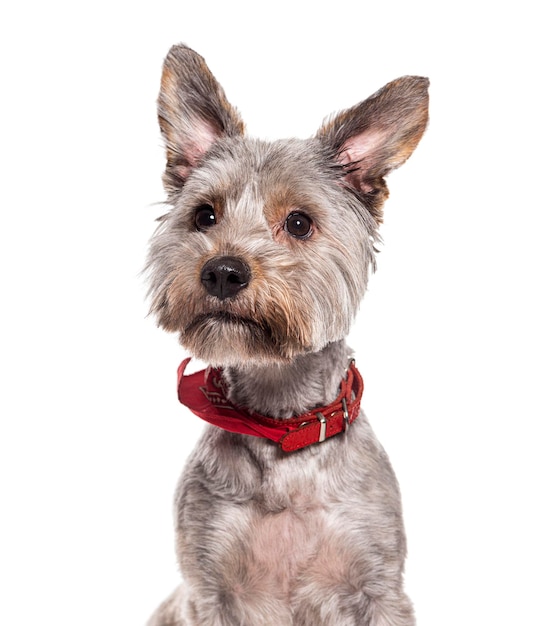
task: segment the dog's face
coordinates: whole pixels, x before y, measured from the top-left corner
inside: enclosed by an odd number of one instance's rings
[[[318,350],[346,335],[365,289],[374,257],[373,245],[387,190],[383,176],[408,158],[422,135],[427,119],[427,80],[409,77],[395,81],[363,103],[335,117],[311,139],[264,142],[244,137],[243,124],[199,55],[184,46],[174,46],[165,61],[159,103],[159,118],[168,158],[164,181],[171,210],[163,219],[152,241],[149,262],[153,308],[162,327],[179,333],[181,344],[195,356],[214,365],[239,365],[290,360],[297,355]]]

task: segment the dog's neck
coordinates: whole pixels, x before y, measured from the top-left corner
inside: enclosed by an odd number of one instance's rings
[[[341,378],[345,373],[351,353],[343,340],[330,344],[319,352],[299,356],[289,363],[255,366],[248,368],[227,367],[224,372],[229,388],[229,398],[234,404],[246,407],[255,412],[277,418],[288,418],[305,412],[315,407],[327,405],[335,399]]]

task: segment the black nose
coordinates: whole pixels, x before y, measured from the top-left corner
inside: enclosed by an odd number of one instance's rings
[[[247,265],[241,259],[234,257],[224,256],[222,257],[215,257],[206,262],[201,271],[200,278],[203,285],[209,294],[217,297],[221,300],[235,297],[240,290],[246,287],[250,281],[250,271]]]

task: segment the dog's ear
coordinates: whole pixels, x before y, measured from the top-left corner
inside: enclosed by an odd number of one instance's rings
[[[382,206],[389,193],[384,178],[390,171],[404,163],[415,149],[425,129],[428,118],[428,78],[406,76],[391,82],[365,101],[335,116],[318,131],[317,136],[331,150],[332,158],[341,166],[344,184],[361,194],[367,206],[377,221],[382,222]]]
[[[202,57],[184,45],[176,45],[171,48],[164,62],[158,104],[158,116],[161,131],[165,141],[167,160],[164,183],[167,190],[172,191],[181,188],[189,174],[217,139],[224,136],[232,136],[244,133],[244,125],[235,109],[228,103],[223,90],[210,71]]]

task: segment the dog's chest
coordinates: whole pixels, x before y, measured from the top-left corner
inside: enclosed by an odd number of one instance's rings
[[[263,514],[254,511],[249,522],[250,529],[246,543],[242,538],[239,543],[239,549],[250,562],[250,567],[256,577],[265,576],[277,590],[286,593],[292,588],[300,573],[317,556],[318,548],[325,526],[325,516],[322,511],[299,512],[291,509],[286,509],[280,512]]]
[[[302,451],[291,456],[278,458],[269,446],[255,442],[244,446],[231,446],[231,434],[213,428],[194,457],[181,484],[179,495],[179,554],[184,575],[192,583],[206,589],[214,589],[225,597],[243,598],[248,604],[264,597],[274,606],[279,602],[285,607],[316,581],[347,581],[352,549],[342,523],[338,523],[347,498],[338,482],[342,471],[326,472],[326,466],[336,457],[334,441],[326,442],[325,450]]]
[[[251,555],[264,571],[274,572],[278,580],[284,584],[291,583],[306,564],[316,558],[323,537],[330,534],[327,506],[320,486],[308,477],[289,476],[282,480],[274,480],[272,486],[264,482],[260,502],[255,506],[250,506],[248,514],[249,540],[246,547]]]
[[[329,568],[329,563],[321,564],[323,546],[328,546],[339,541],[332,524],[333,516],[329,501],[328,482],[318,469],[316,459],[308,457],[302,465],[295,462],[272,465],[264,471],[260,485],[255,490],[251,499],[241,504],[227,507],[227,515],[238,519],[233,525],[231,538],[235,541],[224,557],[227,561],[232,555],[243,563],[241,579],[246,580],[255,591],[261,585],[267,589],[274,588],[278,593],[287,596],[293,591],[309,570],[315,575],[321,567]]]

